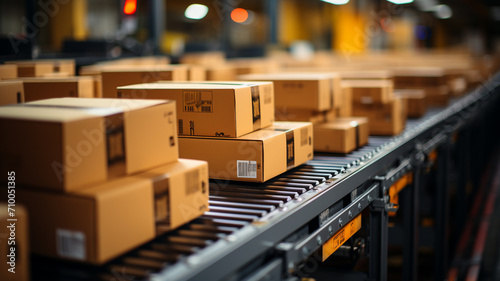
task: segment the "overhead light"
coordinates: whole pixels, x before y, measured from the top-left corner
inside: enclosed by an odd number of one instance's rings
[[[413,0],[386,0],[389,2],[396,4],[408,4],[413,2]]]
[[[348,0],[321,0],[321,1],[332,4],[339,5],[347,4],[350,1]]]
[[[435,0],[415,0],[415,4],[419,10],[426,12],[433,11],[435,6],[437,6],[439,3]]]
[[[123,10],[124,14],[128,15],[132,15],[136,12],[137,6],[137,0],[126,0],[124,4],[124,6]]]
[[[185,17],[189,19],[198,20],[204,18],[208,12],[208,7],[204,5],[200,4],[192,4],[188,6],[184,13]]]
[[[443,5],[437,5],[435,8],[434,12],[436,17],[440,19],[447,19],[451,18],[452,14],[452,12],[451,8],[447,5],[441,4]]]
[[[249,15],[248,11],[242,8],[237,8],[233,10],[230,15],[232,20],[237,23],[243,23],[248,19]]]

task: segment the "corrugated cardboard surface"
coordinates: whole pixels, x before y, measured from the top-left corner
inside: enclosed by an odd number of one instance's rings
[[[174,229],[194,219],[203,214],[203,212],[208,211],[208,197],[209,193],[208,178],[208,162],[188,159],[179,159],[179,161],[158,167],[141,174],[137,176],[151,179],[155,187],[155,195],[164,190],[168,190],[168,207],[166,219],[157,221],[157,232],[162,232]]]
[[[38,254],[98,264],[103,263],[154,238],[155,232],[153,199],[154,197],[153,188],[150,181],[145,179],[126,177],[70,194],[62,194],[18,188],[18,200],[27,206],[32,219],[30,220],[31,246],[33,252]]]
[[[238,137],[268,126],[274,121],[274,104],[272,83],[266,82],[247,82],[227,81],[229,82],[177,83],[162,82],[127,86],[118,88],[119,96],[126,98],[171,99],[177,101],[177,123],[180,135],[213,136]]]
[[[55,78],[25,78],[21,80],[23,83],[26,102],[53,98],[68,97],[80,97],[89,98],[94,97],[93,82],[91,77],[63,77]]]
[[[287,170],[287,137],[286,132],[278,131],[260,130],[238,138],[179,137],[179,155],[184,158],[204,160],[208,162],[209,168],[209,177],[215,179],[260,182],[265,181],[282,173]]]
[[[342,94],[341,96],[342,100],[342,105],[339,109],[338,112],[338,116],[340,117],[344,117],[351,116],[352,114],[352,87],[347,84],[342,82],[341,84]]]
[[[316,124],[324,122],[326,117],[324,112],[320,112],[312,110],[301,109],[297,109],[282,107],[284,108],[278,107],[275,110],[275,116],[277,121],[289,121],[306,122],[310,122]]]
[[[338,75],[331,73],[274,73],[270,74],[252,74],[239,76],[239,79],[255,81],[271,81],[274,83],[275,95],[275,103],[277,107],[281,107],[322,111],[330,109],[334,105],[341,106],[334,101],[335,88],[338,88]]]
[[[17,65],[11,64],[7,64],[3,65],[0,65],[0,80],[13,79],[18,77],[17,72]]]
[[[101,69],[102,83],[103,90],[102,91],[103,97],[114,98],[118,97],[116,87],[141,83],[149,83],[163,80],[172,81],[188,81],[188,68],[185,66],[158,66],[154,67],[142,66],[136,66],[132,67],[128,66],[114,66]]]
[[[344,122],[333,121],[327,123],[315,125],[314,132],[314,150],[323,152],[346,153],[350,152],[356,148],[356,128],[348,123]]]
[[[20,174],[19,183],[56,190],[70,191],[80,189],[90,184],[99,182],[113,177],[136,173],[160,165],[177,160],[178,156],[175,117],[175,103],[170,101],[110,99],[53,99],[27,103],[23,106],[13,106],[0,108],[0,129],[10,132],[10,137],[0,139],[0,154],[4,160],[0,162],[1,171],[13,169]]]
[[[399,89],[395,90],[395,94],[406,98],[407,106],[407,116],[411,118],[419,118],[423,116],[426,112],[427,107],[426,104],[426,95],[424,89]]]
[[[385,104],[353,104],[353,115],[358,116],[367,117],[369,121],[370,135],[395,135],[400,133],[404,128],[406,121],[406,113],[403,107],[401,97],[395,97],[392,102]]]
[[[17,77],[41,77],[45,74],[54,72],[54,65],[53,61],[47,60],[34,60],[30,61],[26,60],[27,61],[9,61],[5,64],[13,64],[17,65]]]
[[[352,89],[352,98],[353,102],[360,103],[380,103],[385,104],[390,102],[393,98],[393,85],[392,81],[384,80],[351,80],[353,81],[343,82],[346,86],[350,86]]]
[[[313,146],[314,140],[313,127],[312,123],[308,122],[274,122],[273,125],[262,130],[280,131],[287,132],[293,132],[294,144],[293,143],[294,151],[294,166],[299,165],[313,158]]]
[[[370,125],[367,117],[340,117],[335,120],[337,122],[341,122],[348,123],[352,126],[356,128],[357,137],[356,138],[358,142],[357,145],[358,148],[367,144],[368,144],[369,139],[370,129],[369,131]]]
[[[24,97],[24,93],[23,84],[21,81],[10,80],[8,81],[0,81],[0,105],[4,105],[13,104],[23,103],[25,101]]]

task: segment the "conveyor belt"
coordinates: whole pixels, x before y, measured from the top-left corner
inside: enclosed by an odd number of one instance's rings
[[[408,120],[405,132],[395,137],[370,137],[368,145],[346,155],[318,154],[310,161],[262,184],[215,181],[210,182],[209,210],[204,215],[175,231],[165,234],[101,267],[95,267],[34,258],[34,276],[52,276],[56,279],[86,280],[99,278],[105,280],[139,280],[143,279],[162,280],[209,280],[219,280],[234,274],[239,280],[243,276],[242,269],[258,259],[263,265],[269,254],[278,252],[281,242],[290,240],[297,250],[310,244],[312,235],[323,235],[323,221],[317,229],[311,229],[291,240],[291,235],[297,232],[320,214],[345,198],[351,198],[338,207],[350,211],[337,214],[335,218],[343,218],[344,223],[352,219],[351,206],[359,206],[359,212],[370,204],[378,192],[379,185],[370,185],[373,177],[398,165],[403,158],[407,158],[419,150],[430,150],[441,141],[441,135],[457,128],[471,116],[471,111],[485,104],[490,95],[483,89],[454,102],[445,110],[432,108],[422,119]],[[334,233],[343,224],[331,226],[332,215],[324,224]],[[301,258],[292,255],[291,260]]]

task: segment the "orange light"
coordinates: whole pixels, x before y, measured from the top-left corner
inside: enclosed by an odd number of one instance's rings
[[[137,0],[125,0],[124,9],[123,7],[123,12],[127,15],[132,15],[136,12],[137,4]]]
[[[245,22],[248,18],[248,11],[242,8],[235,8],[231,13],[231,18],[234,22],[241,23]]]

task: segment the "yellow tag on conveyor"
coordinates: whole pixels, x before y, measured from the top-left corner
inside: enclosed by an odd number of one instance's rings
[[[342,245],[354,234],[361,228],[361,214],[360,214],[341,229],[335,233],[333,237],[329,239],[326,243],[323,244],[322,249],[322,261],[324,261],[332,254]]]

